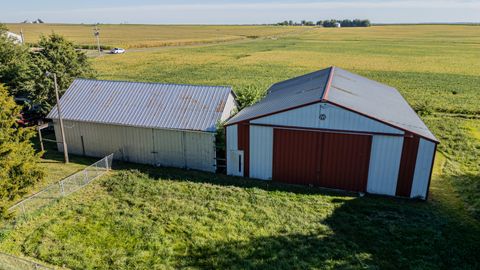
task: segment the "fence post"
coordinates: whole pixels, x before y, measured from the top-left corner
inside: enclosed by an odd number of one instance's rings
[[[21,203],[22,213],[25,219],[27,219],[25,207],[23,202]]]
[[[108,162],[109,156],[105,157],[105,167],[108,172],[109,170],[109,163]]]
[[[63,186],[63,181],[61,181],[59,182],[61,189],[61,195],[64,196],[65,196],[64,185]]]

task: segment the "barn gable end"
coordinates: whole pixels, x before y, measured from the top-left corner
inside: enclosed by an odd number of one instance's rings
[[[227,122],[227,147],[234,155],[227,156],[228,174],[298,184],[303,184],[392,196],[397,196],[426,199],[427,197],[435,146],[438,142],[425,125],[395,89],[348,72],[333,68],[312,73],[275,84],[269,89],[265,98],[258,103],[245,109]],[[242,130],[248,130],[248,149],[241,138],[242,146],[236,145],[228,139],[238,136],[244,137],[246,133],[236,130],[238,125],[243,125]],[[238,166],[243,163],[247,171],[243,171]],[[236,157],[234,164],[228,157]]]

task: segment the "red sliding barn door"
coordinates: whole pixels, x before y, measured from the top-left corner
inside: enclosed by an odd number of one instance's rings
[[[286,183],[310,185],[353,191],[366,191],[371,145],[371,136],[294,130],[274,129],[273,170],[273,180]]]

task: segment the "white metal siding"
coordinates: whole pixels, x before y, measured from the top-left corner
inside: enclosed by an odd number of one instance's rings
[[[230,93],[227,99],[222,115],[220,120],[223,122],[229,118],[237,107],[236,104],[235,99],[232,93]]]
[[[273,149],[273,128],[269,127],[254,126],[250,126],[250,168],[250,177],[259,179],[268,180],[272,180]]]
[[[111,153],[115,154],[114,158],[132,162],[146,164],[179,167],[183,167],[213,172],[216,170],[215,161],[216,154],[213,133],[194,132],[133,127],[92,123],[69,121],[65,121],[65,134],[69,152],[73,154],[82,155],[83,153],[81,138],[83,136],[85,155],[95,157],[102,157]],[[58,124],[54,121],[56,138],[61,138]],[[57,144],[59,151],[63,151],[62,143]]]
[[[283,112],[257,119],[251,121],[251,123],[289,126],[343,130],[384,133],[399,134],[403,134],[404,132],[380,122],[361,115],[327,103],[319,103]],[[326,116],[325,120],[320,119],[321,114]]]
[[[186,156],[184,152],[185,148],[184,141],[185,139],[183,138],[184,134],[182,131],[160,130],[155,130],[151,129],[150,132],[154,138],[153,142],[154,146],[153,147],[154,151],[153,155],[154,165],[158,166],[181,167],[179,168],[187,167]]]
[[[378,194],[395,196],[399,170],[404,138],[400,137],[373,135],[369,172],[367,188],[367,192],[375,194]]]
[[[216,169],[216,164],[215,135],[212,133],[184,132],[186,136],[185,135],[186,142],[187,164],[189,168],[201,170],[204,168],[214,168],[210,171],[214,172]]]
[[[435,143],[424,139],[420,139],[415,169],[413,181],[412,185],[411,196],[413,198],[419,197],[425,199],[427,194],[428,184],[430,177],[435,148]]]
[[[234,159],[230,153],[234,153],[232,152],[238,150],[238,126],[236,125],[226,126],[226,144],[227,156],[226,154],[227,162],[227,174],[230,175],[234,175],[236,172],[238,160]]]

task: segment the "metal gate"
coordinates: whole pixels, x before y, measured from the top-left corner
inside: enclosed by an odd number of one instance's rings
[[[353,191],[366,192],[372,137],[369,135],[364,135],[295,130],[279,129],[274,129],[273,168],[273,180],[276,181],[296,184],[309,185]]]

